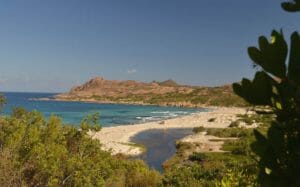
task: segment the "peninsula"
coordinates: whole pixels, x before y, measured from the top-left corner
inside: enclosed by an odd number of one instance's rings
[[[107,80],[102,77],[96,77],[81,85],[73,87],[69,92],[60,94],[54,96],[54,100],[71,101],[80,101],[104,103],[116,103],[146,105],[174,106],[187,107],[223,106],[236,106],[238,107],[247,105],[244,101],[234,94],[230,85],[226,85],[217,87],[205,87],[195,86],[181,85],[172,80],[168,80],[161,82],[155,81],[147,83],[130,80],[123,81],[113,80]]]

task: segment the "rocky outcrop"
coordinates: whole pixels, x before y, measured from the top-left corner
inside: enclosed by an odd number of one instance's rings
[[[123,81],[111,80],[107,80],[102,77],[96,77],[81,85],[73,88],[67,93],[57,95],[56,98],[60,99],[67,98],[81,98],[98,97],[99,99],[103,98],[116,98],[125,97],[131,95],[145,95],[152,94],[156,95],[169,93],[174,92],[185,93],[192,92],[193,88],[186,86],[179,86],[176,82],[169,80],[162,82],[153,82],[149,83],[139,82],[131,80]]]
[[[67,93],[56,95],[54,100],[73,101],[79,101],[103,103],[120,103],[125,104],[148,105],[174,106],[183,107],[192,107],[215,106],[247,106],[247,104],[240,98],[234,94],[231,85],[227,85],[216,87],[200,87],[180,85],[172,80],[169,80],[161,82],[154,81],[149,83],[141,82],[130,80],[125,81],[107,80],[102,77],[96,77],[79,86],[74,87]]]

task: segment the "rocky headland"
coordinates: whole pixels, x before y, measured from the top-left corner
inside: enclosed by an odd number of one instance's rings
[[[230,85],[226,85],[217,87],[206,87],[181,85],[172,80],[167,80],[162,82],[154,81],[148,83],[131,80],[122,81],[116,80],[107,80],[102,77],[96,77],[81,85],[73,87],[69,92],[56,95],[53,99],[64,101],[80,101],[87,102],[110,103],[129,104],[146,105],[176,106],[181,107],[194,107],[217,106],[245,106],[245,103],[238,97],[234,94]]]

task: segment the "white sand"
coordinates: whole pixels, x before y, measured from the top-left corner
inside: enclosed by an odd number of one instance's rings
[[[162,121],[143,123],[145,124],[128,125],[109,127],[105,127],[100,131],[96,133],[91,133],[91,136],[96,139],[100,140],[105,150],[110,150],[112,154],[116,154],[121,153],[127,155],[137,155],[143,152],[142,151],[141,148],[132,145],[131,138],[138,133],[146,130],[153,129],[185,128],[192,128],[202,126],[206,128],[225,128],[229,126],[231,122],[236,120],[236,114],[245,114],[247,109],[241,108],[227,108],[223,107],[221,108],[213,108],[208,112],[201,112],[194,114],[182,117],[166,120],[165,119],[164,124],[160,124]],[[207,150],[218,151],[223,142],[208,141],[212,138],[215,139],[215,137],[211,137],[200,133],[183,138],[182,141],[189,142],[197,142],[203,144],[203,151]],[[212,123],[207,121],[212,118],[216,118]]]

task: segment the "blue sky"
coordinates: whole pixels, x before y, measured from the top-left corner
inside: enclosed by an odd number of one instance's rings
[[[283,29],[287,39],[293,30],[300,30],[299,20],[300,14],[285,13],[280,7],[281,0],[228,0],[224,1],[200,0],[43,0],[12,0],[0,2],[0,65],[0,91],[33,91],[56,92],[67,91],[70,87],[84,82],[94,76],[103,76],[108,79],[133,80],[146,81],[172,79],[184,84],[215,86],[238,81],[243,77],[252,77],[254,72],[247,54],[247,46],[257,45],[257,40],[260,35],[269,35],[272,29]]]

